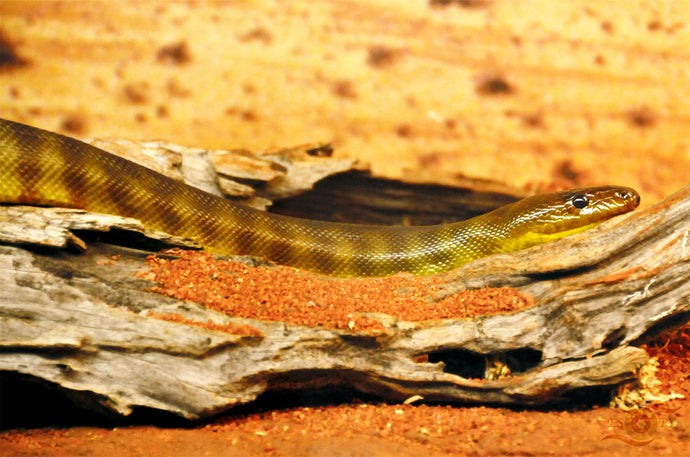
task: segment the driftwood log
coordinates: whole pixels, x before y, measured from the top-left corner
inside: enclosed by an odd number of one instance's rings
[[[612,220],[590,231],[518,253],[492,256],[469,264],[445,276],[445,288],[428,296],[433,301],[463,289],[490,286],[510,286],[535,296],[536,305],[510,314],[425,322],[405,322],[379,315],[387,331],[373,335],[235,318],[147,291],[153,285],[132,275],[143,269],[149,243],[185,243],[181,240],[146,231],[134,220],[61,209],[13,207],[0,208],[0,313],[0,372],[22,374],[51,383],[82,404],[126,415],[140,407],[159,409],[191,419],[204,418],[255,399],[259,394],[274,390],[314,389],[325,386],[342,385],[395,402],[419,395],[425,400],[455,403],[541,404],[558,401],[572,391],[589,386],[614,386],[635,378],[637,370],[649,359],[645,351],[630,345],[664,329],[690,321],[690,185],[664,201],[629,216]],[[263,336],[239,336],[146,317],[149,312],[179,314],[192,320],[248,324],[259,330]],[[109,240],[118,233],[139,232],[137,249],[83,238],[93,231],[110,231]],[[512,375],[493,380],[483,379],[487,365],[493,363],[508,367]],[[111,265],[106,261],[116,254],[120,259]]]

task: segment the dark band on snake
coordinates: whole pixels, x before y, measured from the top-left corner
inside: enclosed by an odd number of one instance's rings
[[[639,205],[640,197],[633,189],[613,186],[593,187],[533,196],[465,221],[442,225],[403,227],[372,226],[315,221],[282,216],[259,211],[204,192],[72,138],[7,120],[0,120],[0,203],[59,206],[137,218],[148,228],[190,238],[214,253],[263,257],[277,263],[333,276],[385,276],[405,271],[417,274],[430,274],[448,271],[473,260],[497,253],[513,252],[588,229],[616,215],[631,211]]]

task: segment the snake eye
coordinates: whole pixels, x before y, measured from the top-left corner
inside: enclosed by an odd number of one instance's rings
[[[573,207],[574,206],[579,209],[583,209],[584,208],[589,204],[589,200],[586,195],[580,194],[576,195],[572,198]]]

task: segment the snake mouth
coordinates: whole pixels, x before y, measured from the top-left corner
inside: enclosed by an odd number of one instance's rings
[[[580,210],[579,216],[584,225],[601,222],[614,216],[626,213],[633,210],[639,206],[640,200],[640,196],[635,190],[628,188],[611,189],[598,190],[587,192],[592,195],[590,197],[591,204]]]

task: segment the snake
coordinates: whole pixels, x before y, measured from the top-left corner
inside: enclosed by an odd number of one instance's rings
[[[0,204],[16,204],[64,207],[139,219],[145,228],[188,238],[215,254],[260,257],[278,264],[335,277],[381,277],[403,272],[425,275],[447,272],[474,260],[494,254],[518,251],[586,230],[608,219],[635,209],[640,203],[640,195],[631,188],[619,186],[595,186],[530,196],[470,219],[451,223],[421,226],[380,226],[310,220],[265,212],[205,192],[73,138],[12,121],[0,119]]]

